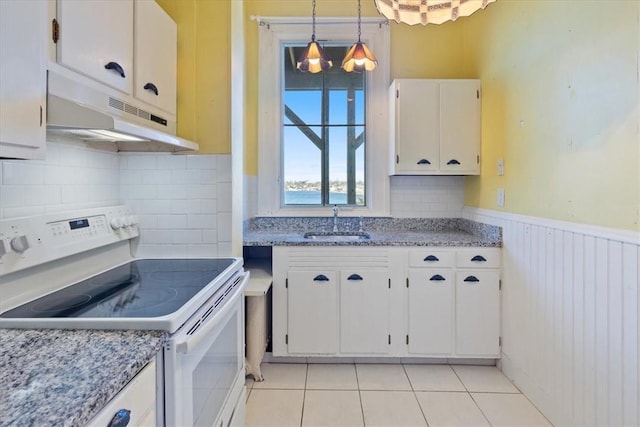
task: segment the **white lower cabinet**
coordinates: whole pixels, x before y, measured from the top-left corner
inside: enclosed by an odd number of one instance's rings
[[[288,300],[288,334],[287,338],[288,352],[296,354],[333,354],[337,353],[338,333],[338,313],[337,292],[338,277],[335,271],[289,271],[287,276]]]
[[[384,271],[365,271],[361,269],[341,270],[340,279],[340,353],[375,354],[385,354],[389,352],[390,344],[389,316],[390,304],[390,279]]]
[[[456,333],[456,343],[455,347],[457,356],[483,357],[500,355],[499,335],[499,315],[500,311],[499,298],[499,289],[500,277],[499,272],[491,271],[472,272],[460,269],[456,274],[456,317],[455,321]]]
[[[130,420],[129,424],[125,424],[121,423],[116,425],[127,425],[131,427],[153,427],[158,425],[156,418],[156,364],[153,360],[141,371],[87,424],[87,427],[99,427],[108,426],[118,411],[124,409],[130,411]]]
[[[453,289],[454,285],[454,274],[452,269],[441,270],[431,269],[409,269],[408,284],[408,352],[413,355],[428,355],[449,356],[453,350],[454,295]]]
[[[500,248],[455,248],[359,247],[273,247],[273,356],[399,357],[500,358]]]

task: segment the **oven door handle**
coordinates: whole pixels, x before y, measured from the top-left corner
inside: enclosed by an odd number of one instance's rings
[[[232,297],[224,303],[221,309],[212,316],[206,319],[205,324],[198,329],[194,335],[188,335],[184,332],[176,337],[176,352],[186,354],[195,349],[203,340],[207,338],[210,332],[220,324],[219,320],[224,318],[228,313],[234,309],[238,299],[242,298],[244,294],[244,289],[249,279],[250,273],[247,271],[243,273],[241,282],[233,292]]]

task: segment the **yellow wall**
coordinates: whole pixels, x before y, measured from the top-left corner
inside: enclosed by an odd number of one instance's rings
[[[495,210],[496,188],[506,189],[505,211],[625,229],[640,230],[640,154],[638,128],[639,105],[638,60],[640,2],[633,0],[553,0],[500,0],[472,16],[438,26],[409,26],[391,23],[391,78],[481,78],[483,93],[482,176],[465,179],[465,204]],[[178,134],[199,142],[203,153],[230,153],[230,71],[230,0],[157,0],[179,24]],[[256,22],[250,20],[251,15],[274,16],[310,16],[311,2],[297,0],[244,0],[246,46],[245,129],[245,173],[257,176],[258,31]],[[355,16],[355,1],[325,0],[317,2],[317,16]],[[362,3],[362,16],[378,16],[373,1]],[[495,165],[498,158],[505,159],[505,176],[497,177]]]
[[[499,0],[484,11],[467,18],[463,27],[465,68],[482,80],[483,95],[482,102],[482,176],[466,179],[465,205],[496,209],[496,188],[503,187],[506,193],[505,211],[624,229],[639,230],[640,177],[639,172],[639,94],[638,71],[640,2],[616,0],[608,1],[570,0],[543,1],[527,0]],[[496,175],[496,162],[500,157],[505,160],[505,174],[501,178]]]
[[[177,105],[178,135],[198,142],[200,146],[199,153],[231,153],[230,132],[230,0],[156,0],[178,25],[178,94]]]

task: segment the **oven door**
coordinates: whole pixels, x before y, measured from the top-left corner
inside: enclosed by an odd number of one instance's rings
[[[224,292],[218,292],[175,334],[171,337],[164,350],[165,426],[208,426],[229,425],[232,421],[221,419],[223,413],[233,418],[233,408],[237,404],[244,389],[244,304],[243,291],[250,274],[245,273],[233,279],[238,284],[225,295],[222,303],[213,308],[216,303]],[[233,423],[245,421],[235,419]]]

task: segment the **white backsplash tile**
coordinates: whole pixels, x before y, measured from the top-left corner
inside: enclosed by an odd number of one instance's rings
[[[0,219],[59,211],[122,204],[129,205],[138,216],[142,233],[135,256],[165,257],[174,256],[218,256],[218,227],[230,230],[230,155],[175,155],[168,153],[120,153],[92,148],[82,142],[61,137],[51,137],[47,144],[47,157],[44,161],[0,160]],[[225,186],[220,195],[217,183],[220,177]],[[218,218],[220,205],[224,207],[225,216]],[[229,243],[225,249],[229,255],[231,251]]]
[[[218,184],[219,165],[223,163],[219,161],[219,155],[173,155],[157,154],[121,154],[122,164],[126,164],[121,173],[121,194],[124,203],[130,205],[134,202],[140,203],[139,214],[144,235],[151,234],[151,238],[142,240],[136,252],[137,256],[184,256],[217,256],[219,252],[217,227],[220,223]],[[224,229],[230,229],[231,223],[230,216],[224,216]],[[131,173],[139,165],[144,167],[141,177]],[[156,162],[143,160],[145,156],[153,156]],[[228,200],[223,206],[230,205],[230,190]]]
[[[159,154],[157,157],[157,169],[162,170],[185,169],[187,164],[186,159],[187,156],[167,154]]]
[[[217,159],[212,156],[192,155],[188,155],[186,158],[187,169],[202,169],[215,170],[217,167]]]

